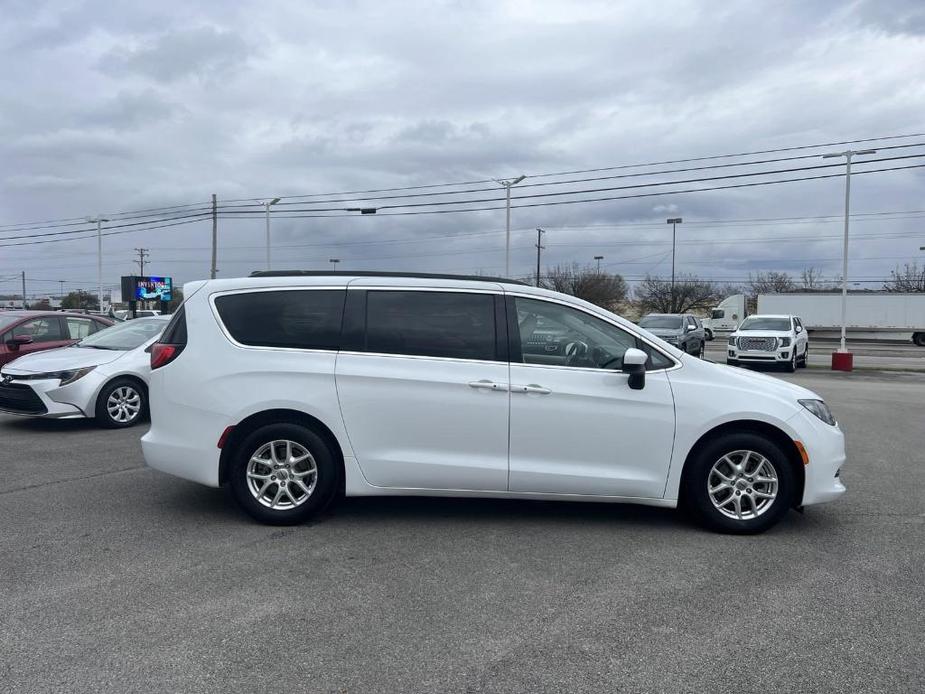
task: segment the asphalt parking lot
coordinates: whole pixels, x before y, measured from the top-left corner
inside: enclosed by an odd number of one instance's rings
[[[496,501],[398,499],[348,500],[324,521],[295,528],[262,527],[243,517],[223,491],[204,488],[144,468],[138,438],[144,430],[102,431],[85,422],[47,422],[0,417],[0,690],[14,692],[271,692],[649,692],[921,692],[925,681],[925,434],[925,375],[863,372],[839,374],[810,370],[783,377],[811,387],[827,399],[847,434],[850,461],[843,474],[850,492],[836,503],[789,514],[780,526],[758,538],[714,535],[690,526],[672,511],[632,506]]]

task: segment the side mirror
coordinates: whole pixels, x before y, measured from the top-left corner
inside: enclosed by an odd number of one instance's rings
[[[686,324],[685,327],[685,333],[695,330],[695,326],[689,325],[691,324]]]
[[[629,375],[628,384],[631,389],[639,390],[645,387],[646,362],[648,361],[648,356],[644,351],[634,348],[628,348],[624,354],[621,371]]]
[[[8,348],[15,351],[19,349],[21,345],[25,345],[33,343],[33,337],[30,335],[19,335],[11,338],[6,344]]]
[[[800,326],[796,326],[795,331],[798,334],[802,332],[803,330],[804,329]]]

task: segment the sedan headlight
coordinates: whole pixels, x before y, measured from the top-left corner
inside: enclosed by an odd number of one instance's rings
[[[83,377],[95,369],[95,365],[78,369],[74,369],[18,376],[14,376],[18,380],[60,380],[60,386],[67,385],[76,381]]]
[[[835,426],[836,422],[835,418],[826,404],[823,400],[813,399],[800,399],[798,402],[805,408],[819,419],[829,425]]]

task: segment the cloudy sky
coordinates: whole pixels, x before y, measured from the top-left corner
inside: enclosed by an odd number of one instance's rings
[[[613,179],[558,188],[521,187],[590,176],[545,177],[541,174],[925,132],[925,4],[918,0],[679,2],[371,1],[157,2],[2,0],[0,43],[0,226],[0,293],[16,291],[17,279],[2,279],[26,270],[31,294],[96,284],[96,243],[93,238],[13,246],[68,227],[25,229],[26,224],[174,205],[206,203],[215,192],[222,201],[463,182],[528,175],[513,197],[544,191],[624,186],[656,179]],[[535,226],[546,227],[547,262],[588,262],[603,254],[603,266],[631,277],[670,272],[671,239],[665,216],[680,216],[677,270],[730,281],[760,270],[798,271],[812,265],[830,276],[839,272],[843,180],[833,178],[768,186],[513,209],[512,275],[527,275],[535,265]],[[274,267],[326,268],[330,257],[341,258],[340,268],[504,273],[504,211],[499,209],[465,213],[294,218],[282,204],[273,210]],[[858,213],[917,213],[862,216],[853,227],[851,279],[884,277],[894,265],[917,258],[925,239],[925,168],[855,177],[851,207]],[[186,281],[208,275],[211,223],[203,221],[107,237],[104,242],[105,284],[132,272],[133,247],[150,248],[151,272]],[[264,220],[259,214],[220,220],[219,276],[241,275],[264,266]],[[676,179],[721,175],[724,170],[675,174]],[[821,164],[814,157],[764,168]],[[900,146],[925,141],[914,137],[876,143]],[[876,156],[925,154],[923,146]],[[915,157],[878,166],[925,164]],[[651,168],[612,170],[610,174],[648,172]],[[308,201],[358,197],[322,195]],[[494,199],[494,191],[468,197]]]

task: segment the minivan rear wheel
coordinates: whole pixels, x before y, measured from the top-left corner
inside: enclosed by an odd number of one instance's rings
[[[235,453],[229,476],[232,493],[243,510],[260,522],[277,525],[289,525],[303,522],[326,508],[337,490],[337,465],[328,443],[311,429],[293,423],[281,423],[260,427],[245,438]]]
[[[763,532],[777,523],[792,505],[795,486],[793,470],[787,457],[774,442],[758,434],[744,432],[725,434],[701,449],[686,472],[682,492],[683,505],[697,521],[709,528],[721,532],[739,534],[751,534]]]

